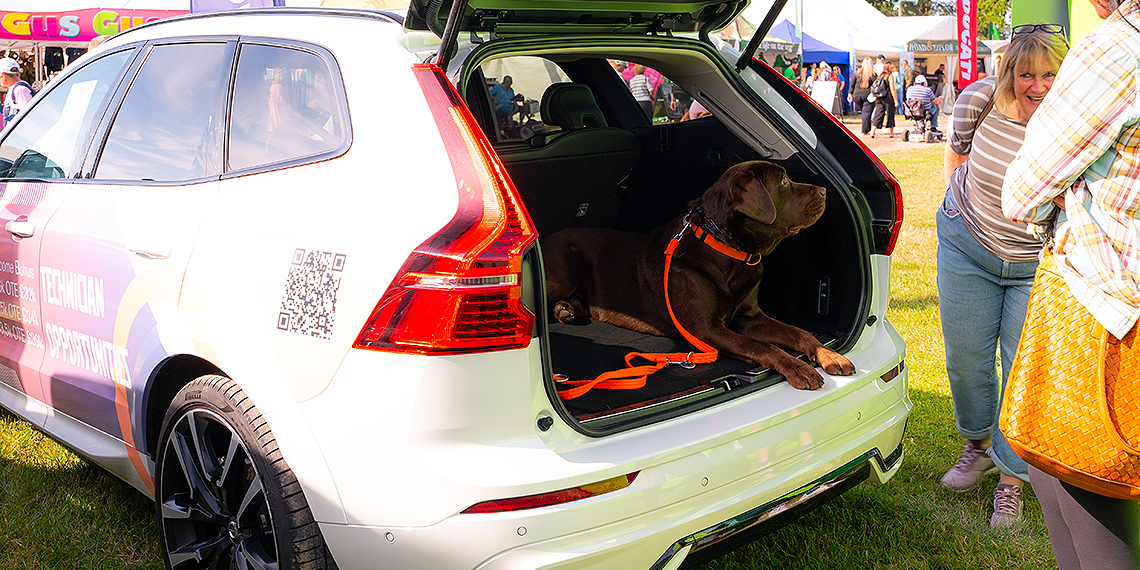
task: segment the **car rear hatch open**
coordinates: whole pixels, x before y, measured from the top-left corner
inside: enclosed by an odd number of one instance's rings
[[[444,55],[462,31],[469,48],[462,66],[447,66],[469,105],[477,110],[490,104],[479,97],[489,76],[471,71],[487,60],[510,58],[512,50],[563,68],[574,81],[592,82],[591,58],[608,72],[607,53],[651,54],[666,72],[671,51],[687,51],[684,62],[698,61],[694,53],[708,54],[709,69],[725,75],[724,83],[747,92],[741,98],[764,118],[749,121],[747,112],[725,118],[725,123],[673,123],[626,127],[641,139],[641,172],[686,169],[685,175],[631,183],[629,192],[655,221],[642,227],[619,225],[615,228],[639,232],[679,214],[673,201],[655,193],[637,194],[634,185],[656,188],[682,186],[697,179],[695,169],[727,168],[730,157],[757,158],[747,153],[750,143],[729,140],[763,122],[779,132],[775,140],[796,142],[778,156],[798,175],[835,191],[824,222],[765,260],[766,276],[761,293],[770,305],[762,307],[770,316],[809,330],[826,345],[841,352],[853,347],[861,332],[875,323],[869,312],[872,283],[867,254],[888,254],[901,216],[901,200],[886,170],[841,126],[771,68],[745,54],[717,55],[708,36],[734,20],[748,3],[705,0],[605,2],[593,0],[471,0],[411,1],[405,27],[410,30],[429,30],[444,39],[437,50]],[[573,400],[560,400],[558,379],[588,380],[600,373],[618,369],[629,352],[685,352],[693,349],[683,340],[641,334],[596,321],[586,326],[557,324],[547,312],[537,315],[536,328],[542,340],[548,393],[567,418],[591,435],[609,434],[681,416],[769,388],[784,381],[780,374],[722,355],[715,364],[694,367],[670,366],[653,376],[644,388],[631,391],[595,390]],[[491,119],[485,127],[516,185],[543,188],[543,182],[516,176],[510,145],[525,146],[522,141],[495,141]],[[761,37],[786,3],[777,0],[756,33]],[[532,283],[544,283],[537,254],[531,261]],[[531,210],[550,206],[522,191],[523,202]],[[722,149],[721,154],[687,150],[698,146]],[[804,263],[808,249],[823,260],[813,264]],[[691,66],[677,64],[674,69],[693,73]],[[536,298],[534,305],[540,314],[546,304]]]

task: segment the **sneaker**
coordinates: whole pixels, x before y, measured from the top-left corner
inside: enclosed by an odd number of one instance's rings
[[[1010,526],[1018,522],[1021,517],[1023,501],[1020,487],[1014,485],[1000,484],[995,488],[994,499],[994,512],[990,520],[991,528]]]
[[[971,441],[965,445],[961,456],[956,465],[946,472],[941,480],[942,485],[958,491],[966,491],[974,487],[983,476],[998,470],[992,459],[988,456],[983,448],[976,441]]]

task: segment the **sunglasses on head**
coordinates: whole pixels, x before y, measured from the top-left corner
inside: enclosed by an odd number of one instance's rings
[[[1012,27],[1012,31],[1013,35],[1033,33],[1034,32],[1040,30],[1047,33],[1056,34],[1061,34],[1063,40],[1067,43],[1067,38],[1065,38],[1065,30],[1061,25],[1048,23],[1042,24],[1025,24]]]

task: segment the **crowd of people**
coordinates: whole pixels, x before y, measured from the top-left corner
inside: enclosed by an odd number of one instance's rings
[[[818,81],[836,81],[841,107],[837,110],[844,114],[850,113],[861,117],[862,134],[878,138],[885,129],[889,137],[895,137],[898,118],[903,115],[903,101],[914,98],[921,100],[933,121],[932,127],[938,132],[938,113],[942,100],[942,91],[945,87],[945,64],[941,64],[929,75],[918,74],[907,59],[901,59],[897,65],[883,54],[875,58],[865,57],[850,74],[845,72],[842,66],[825,62],[809,63],[803,69],[797,59],[789,59],[783,67],[783,76],[810,94]]]

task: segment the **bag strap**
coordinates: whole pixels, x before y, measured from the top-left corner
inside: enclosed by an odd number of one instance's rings
[[[984,107],[983,107],[982,111],[976,120],[975,125],[973,131],[975,135],[983,120],[987,116],[994,106],[995,102],[995,97],[992,93],[991,96]]]
[[[1109,343],[1108,338],[1109,333],[1100,324],[1096,325],[1100,330],[1098,337],[1100,358],[1098,358],[1096,376],[1098,384],[1098,391],[1097,406],[1109,436],[1118,448],[1130,454],[1140,456],[1140,449],[1133,446],[1126,440],[1121,435],[1112,420],[1108,410],[1108,402],[1106,376],[1106,356]]]

